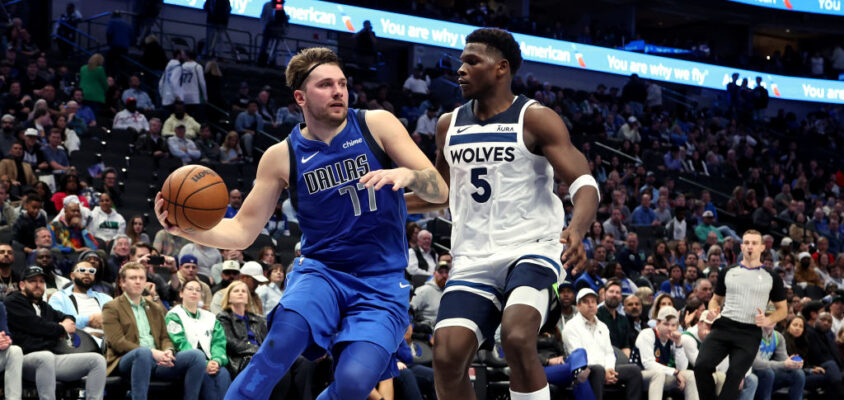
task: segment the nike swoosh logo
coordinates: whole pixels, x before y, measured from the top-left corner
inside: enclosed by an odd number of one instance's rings
[[[472,128],[470,127],[466,127],[462,128],[458,128],[457,130],[457,133],[461,133],[466,130]]]
[[[407,288],[411,286],[410,284],[403,284],[401,283],[399,284],[400,288]]]
[[[319,153],[320,152],[317,152],[313,154],[306,158],[303,156],[302,155],[301,161],[303,164],[306,163]]]

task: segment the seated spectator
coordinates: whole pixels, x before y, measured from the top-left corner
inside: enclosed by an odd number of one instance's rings
[[[603,222],[603,228],[605,233],[610,234],[615,238],[615,246],[620,246],[624,244],[623,238],[627,237],[628,230],[623,221],[624,219],[622,209],[614,208],[611,212],[611,217]]]
[[[240,272],[240,261],[233,259],[227,259],[221,263],[220,273],[220,277],[215,277],[215,282],[217,282],[212,288],[212,293],[216,294],[218,292],[227,288],[232,283],[238,279]],[[214,271],[213,267],[211,271]]]
[[[164,229],[160,229],[156,234],[153,240],[153,247],[164,255],[177,257],[182,247],[186,245],[190,241],[180,236],[176,236],[171,234]]]
[[[99,204],[91,213],[91,219],[88,225],[88,231],[96,237],[109,244],[118,234],[123,233],[126,229],[126,222],[122,215],[112,208],[112,203],[111,196],[107,193],[101,193],[99,196]]]
[[[197,280],[197,272],[198,268],[197,263],[197,258],[190,254],[184,254],[179,259],[179,269],[177,273],[181,286],[183,287],[185,283],[191,280]],[[201,299],[203,303],[203,308],[208,309],[211,303],[212,295],[210,287],[204,282],[200,281],[201,295]]]
[[[119,280],[123,295],[106,304],[103,309],[103,326],[109,345],[106,356],[109,374],[116,371],[130,383],[132,400],[147,400],[150,378],[170,380],[183,378],[185,399],[198,399],[201,387],[199,382],[203,381],[206,370],[206,357],[201,350],[194,349],[177,352],[167,332],[165,321],[165,310],[158,303],[146,301],[143,297],[147,274],[146,269],[141,263],[131,262],[121,267]]]
[[[149,119],[149,131],[140,135],[135,144],[136,150],[141,154],[158,158],[162,158],[168,154],[169,148],[166,139],[161,136],[161,129],[162,125],[160,119],[156,118]]]
[[[417,322],[428,326],[432,332],[435,324],[440,302],[446,282],[448,278],[450,270],[449,262],[444,260],[439,262],[433,275],[433,279],[429,280],[423,285],[416,288],[410,302],[410,306],[416,317]]]
[[[225,290],[220,292],[223,293],[221,303],[222,311],[216,316],[224,330],[227,343],[226,349],[229,362],[227,366],[232,377],[236,377],[246,366],[263,342],[267,334],[266,322],[262,316],[249,311],[253,306],[247,285],[243,282],[237,281],[228,286]]]
[[[636,207],[631,215],[631,224],[634,226],[654,226],[659,225],[659,221],[653,209],[651,209],[651,197],[648,193],[641,196],[641,204],[637,207]]]
[[[259,92],[256,100],[258,107],[258,114],[262,119],[265,125],[269,124],[275,126],[274,118],[276,114],[276,109],[274,101],[270,97],[270,93],[266,88]]]
[[[165,319],[168,334],[177,352],[193,350],[201,350],[204,354],[207,362],[203,379],[201,383],[203,398],[214,399],[222,399],[231,383],[231,377],[229,371],[224,367],[228,364],[226,335],[220,322],[216,319],[215,315],[199,307],[202,300],[203,283],[193,278],[184,282],[180,290],[181,304],[174,307],[166,314]]]
[[[24,134],[23,162],[29,163],[36,174],[42,172],[50,172],[51,169],[42,151],[42,147],[40,140],[40,135],[36,129],[32,128],[27,128]]]
[[[48,146],[42,147],[42,151],[47,162],[53,173],[59,175],[64,174],[74,169],[70,164],[67,153],[63,147],[61,147],[62,141],[61,131],[57,128],[50,129],[48,140]]]
[[[18,216],[18,210],[8,202],[9,196],[8,188],[5,183],[0,182],[0,232],[11,232],[13,226]]]
[[[620,127],[616,135],[618,140],[628,140],[633,143],[637,143],[641,142],[641,136],[639,130],[640,125],[638,119],[634,116],[630,116],[627,120],[627,122]]]
[[[74,284],[58,291],[50,297],[49,304],[56,310],[75,318],[77,329],[82,329],[95,337],[98,343],[102,341],[103,333],[102,307],[108,302],[112,300],[111,296],[94,290],[93,287],[96,281],[96,276],[98,269],[83,259],[82,261],[78,261],[70,275]]]
[[[19,142],[14,142],[11,146],[7,156],[0,163],[0,175],[5,175],[9,177],[13,186],[18,188],[21,192],[23,188],[29,187],[35,184],[37,180],[31,164],[24,161],[23,156],[23,145]]]
[[[232,189],[229,193],[229,202],[224,218],[234,218],[242,205],[242,193],[237,189]]]
[[[263,274],[263,270],[260,264],[254,261],[250,261],[242,265],[238,278],[240,282],[246,283],[251,299],[249,303],[249,311],[257,315],[264,315],[263,308],[260,297],[257,295],[256,290],[259,284],[268,282],[267,278]],[[216,293],[212,300],[210,311],[215,314],[219,314],[222,310],[222,301],[225,291],[220,290]],[[233,282],[229,287],[234,286]]]
[[[95,188],[95,193],[106,193],[109,195],[112,202],[112,208],[119,208],[123,206],[122,195],[122,191],[118,185],[118,176],[117,171],[113,168],[109,167],[104,170],[102,174],[102,181],[101,185]],[[96,194],[92,194],[93,201],[97,201]]]
[[[179,259],[180,259],[187,254],[194,256],[197,260],[197,264],[199,268],[198,274],[204,276],[206,280],[210,281],[211,273],[211,267],[215,264],[222,262],[222,255],[218,249],[212,247],[208,247],[197,243],[190,242],[183,246],[179,252]]]
[[[124,104],[128,104],[130,98],[136,99],[137,109],[141,110],[141,112],[147,113],[151,112],[156,108],[152,100],[148,94],[140,88],[141,81],[137,75],[132,75],[129,80],[129,88],[123,91],[122,96],[122,100]]]
[[[589,381],[596,398],[603,398],[604,385],[624,384],[625,399],[640,399],[642,395],[642,371],[634,364],[616,363],[616,355],[610,340],[609,330],[606,325],[596,317],[598,305],[598,297],[595,291],[587,288],[578,291],[576,301],[578,312],[571,320],[566,323],[562,333],[563,341],[566,351],[571,355],[578,349],[584,349],[586,353],[589,372]]]
[[[798,263],[795,269],[794,276],[794,284],[804,283],[804,289],[806,285],[814,286],[822,289],[824,286],[823,282],[816,266],[811,256],[808,252],[802,252],[798,254]]]
[[[197,136],[201,126],[194,118],[185,112],[185,105],[181,100],[177,100],[174,104],[174,111],[164,123],[162,134],[165,138],[176,134],[176,128],[180,125],[185,126],[185,137],[191,140]]]
[[[58,268],[58,263],[54,254],[50,249],[39,249],[34,252],[35,256],[35,265],[41,267],[44,272],[44,278],[46,286],[43,296],[44,302],[48,301],[51,296],[59,290],[72,282],[62,275],[62,271]]]
[[[149,301],[157,303],[166,308],[166,303],[170,303],[178,299],[178,289],[181,285],[176,272],[178,271],[177,262],[173,257],[163,255],[164,261],[162,265],[150,263],[150,257],[156,255],[155,250],[146,243],[135,243],[130,247],[128,262],[135,262],[139,263],[146,268],[147,274],[144,298]]]
[[[145,243],[149,244],[151,242],[149,236],[145,231],[144,222],[143,216],[137,214],[132,216],[126,225],[125,234],[130,238],[130,244],[139,243]]]
[[[115,282],[121,265],[130,259],[132,246],[129,241],[128,237],[122,234],[117,234],[113,240],[107,262],[109,281]]]
[[[85,385],[86,399],[102,399],[104,390],[106,374],[106,364],[100,353],[54,354],[51,350],[57,346],[60,340],[72,339],[76,331],[76,323],[73,317],[56,310],[42,300],[45,289],[44,270],[37,266],[30,266],[25,271],[20,286],[20,291],[12,293],[5,300],[12,340],[21,347],[24,354],[23,359],[24,378],[35,382],[42,399],[55,399],[56,381],[76,381],[86,377]]]
[[[147,131],[149,130],[149,124],[145,115],[138,110],[137,101],[134,97],[125,98],[125,108],[116,114],[113,121],[112,129],[124,129],[129,130],[136,134],[140,132]]]
[[[620,310],[622,301],[622,285],[618,280],[612,279],[607,282],[605,288],[604,302],[598,307],[597,316],[608,328],[612,345],[621,350],[629,357],[631,353],[632,343],[629,342],[629,324],[627,318]]]
[[[23,353],[20,347],[12,344],[11,334],[8,325],[8,318],[5,306],[0,301],[0,368],[4,373],[4,393],[7,398],[12,399],[20,399],[22,395],[22,373]]]
[[[647,320],[643,311],[643,303],[640,297],[634,294],[624,298],[623,309],[630,326],[629,333],[629,343],[635,343],[635,340],[639,333],[644,329],[648,329]]]
[[[432,243],[432,234],[426,230],[422,230],[418,233],[417,240],[417,246],[412,247],[409,251],[408,264],[406,268],[407,273],[411,276],[430,276],[434,273],[434,268],[437,264],[438,257],[436,251],[431,247]]]
[[[220,157],[219,158],[223,164],[234,164],[244,162],[244,156],[241,150],[238,133],[235,131],[230,131],[225,137],[222,144],[219,148]]]
[[[169,153],[175,157],[181,159],[184,164],[189,164],[198,160],[201,156],[201,154],[193,140],[186,138],[186,129],[184,125],[180,124],[175,127],[175,135],[170,137],[168,140]]]
[[[199,139],[198,137],[195,142],[201,154],[201,162],[208,163],[216,163],[220,162],[220,147],[217,143],[214,137],[210,126],[204,123],[200,129]]]
[[[11,245],[7,244],[0,244],[0,301],[1,301],[12,292],[18,289],[18,283],[21,279],[19,273],[12,267],[15,261],[14,251]]]
[[[69,114],[81,119],[87,127],[93,127],[97,126],[96,116],[92,108],[85,103],[85,96],[82,88],[73,89],[72,98],[76,106],[75,112],[68,110]],[[70,104],[67,105],[70,109]],[[73,118],[70,118],[71,121]],[[80,132],[76,132],[81,134]]]
[[[625,297],[633,294],[639,287],[629,278],[628,278],[620,264],[616,262],[609,262],[604,268],[603,280],[605,287],[608,282],[613,280],[618,281],[621,285],[621,294]]]
[[[269,284],[259,286],[256,290],[256,292],[259,296],[265,312],[265,316],[271,312],[279,302],[282,297],[285,286],[285,266],[281,264],[270,264],[270,267],[268,271],[269,277]]]
[[[661,398],[663,389],[676,388],[683,391],[687,400],[699,399],[693,371],[688,368],[688,360],[685,353],[682,349],[681,334],[677,330],[679,318],[677,310],[672,307],[662,307],[657,315],[657,326],[653,329],[642,330],[636,340],[636,346],[641,357],[644,379],[650,382],[649,389],[649,396],[652,390],[656,391],[655,398]]]
[[[429,86],[431,82],[430,77],[424,74],[424,70],[421,64],[416,67],[411,75],[405,81],[402,88],[405,93],[420,96],[427,96],[429,92]]]
[[[80,195],[80,181],[78,175],[72,174],[67,174],[60,179],[60,190],[54,194],[50,200],[52,201],[57,211],[61,211],[64,206],[64,201],[67,196],[77,196],[77,202],[80,202],[85,208],[90,208],[87,197]]]
[[[79,203],[69,203],[65,208],[64,215],[59,217],[56,221],[52,222],[48,226],[51,232],[53,239],[53,246],[64,253],[84,251],[92,249],[96,250],[98,246],[95,238],[86,228],[82,221],[80,207]]]
[[[42,204],[41,199],[36,193],[30,193],[27,197],[23,205],[25,212],[20,213],[12,228],[12,240],[22,245],[26,254],[31,252],[36,248],[35,239],[36,228],[46,227],[47,223],[46,214],[42,214]]]
[[[76,132],[77,136],[85,136],[88,132],[89,126],[89,122],[79,116],[79,105],[75,100],[70,100],[63,106],[63,110],[66,116],[66,127]]]
[[[112,296],[114,295],[114,287],[109,283],[105,281],[106,277],[106,263],[103,256],[105,253],[101,250],[88,250],[90,251],[80,253],[80,255],[77,262],[81,261],[85,261],[97,270],[94,279],[91,289],[97,292]]]
[[[292,128],[294,126],[304,122],[303,114],[297,103],[291,100],[286,107],[279,107],[276,113],[275,120],[276,126],[288,127]]]
[[[835,381],[835,376],[828,374],[826,369],[821,365],[816,363],[818,360],[810,358],[811,347],[819,345],[817,343],[812,344],[808,335],[804,317],[800,315],[795,315],[788,323],[786,331],[784,335],[788,354],[797,355],[801,357],[806,377],[805,388],[811,391],[822,387],[827,394],[825,398],[830,400],[836,398],[838,393],[835,389],[841,385],[840,371],[837,377],[839,379]],[[832,364],[827,363],[827,366],[836,364],[832,360]],[[827,354],[826,357],[832,357],[832,354]]]
[[[263,130],[264,122],[258,113],[258,103],[254,100],[250,100],[247,109],[238,114],[235,121],[235,129],[240,135],[243,142],[245,152],[247,156],[252,156],[252,144],[257,131]]]
[[[80,149],[81,141],[76,132],[67,125],[67,116],[61,114],[56,117],[54,128],[58,129],[61,134],[62,138],[61,146],[64,148],[69,156]]]
[[[574,285],[575,292],[578,292],[582,289],[589,288],[597,293],[605,286],[599,275],[601,267],[599,263],[595,260],[586,260],[586,267],[583,273],[575,280]]]
[[[645,256],[639,249],[638,235],[632,232],[627,234],[625,246],[618,254],[618,261],[624,269],[624,272],[629,276],[638,276],[641,272],[645,262]]]
[[[797,361],[787,353],[785,337],[772,326],[763,326],[762,331],[762,339],[759,350],[752,366],[753,373],[758,377],[758,382],[756,398],[762,400],[770,400],[772,393],[782,388],[788,387],[788,400],[802,400],[806,377],[803,368],[804,360]]]

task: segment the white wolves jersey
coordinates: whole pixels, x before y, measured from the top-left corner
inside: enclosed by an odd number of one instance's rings
[[[181,73],[179,80],[182,94],[182,99],[185,104],[199,104],[207,99],[206,85],[205,81],[203,67],[194,61],[187,61],[182,64]]]
[[[450,168],[450,206],[453,221],[452,240],[452,252],[454,256],[481,256],[493,254],[505,249],[513,249],[528,243],[557,240],[564,226],[564,211],[562,203],[555,193],[553,168],[545,157],[534,154],[525,146],[523,138],[525,110],[535,101],[519,95],[507,110],[485,121],[478,120],[473,111],[473,100],[453,111],[443,151]]]
[[[162,98],[162,105],[167,106],[173,104],[176,98],[182,98],[183,96],[180,83],[181,75],[181,63],[175,59],[171,59],[168,63],[159,81],[159,92]]]

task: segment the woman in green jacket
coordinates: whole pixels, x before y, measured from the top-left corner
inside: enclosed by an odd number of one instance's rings
[[[202,297],[202,288],[198,280],[188,280],[182,286],[180,292],[182,304],[172,308],[165,317],[166,326],[170,337],[178,351],[197,349],[202,350],[205,354],[207,359],[206,374],[202,383],[202,399],[223,399],[231,381],[229,371],[224,367],[228,362],[226,351],[227,341],[223,328],[211,312],[201,309],[199,304]]]
[[[96,115],[101,107],[105,102],[106,94],[108,87],[107,77],[103,67],[104,59],[100,53],[95,53],[89,59],[87,65],[82,66],[80,73],[80,81],[79,85],[83,92],[84,99],[93,110]]]

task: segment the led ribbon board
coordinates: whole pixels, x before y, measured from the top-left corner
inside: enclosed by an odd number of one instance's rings
[[[740,79],[747,78],[751,88],[755,87],[755,77],[761,76],[771,98],[844,104],[844,82],[777,75],[626,51],[515,33],[514,37],[520,44],[524,60],[561,66],[621,75],[638,74],[641,78],[720,90],[724,90],[733,73],[739,73]],[[284,8],[292,24],[353,34],[361,29],[365,20],[369,20],[377,37],[418,44],[460,50],[464,47],[466,36],[479,27],[315,0],[286,0]],[[265,0],[231,0],[232,13],[244,16],[259,18]],[[168,4],[202,9],[205,0],[164,0]]]
[[[729,0],[729,1],[756,6],[789,11],[835,15],[844,16],[841,5],[842,0]]]

